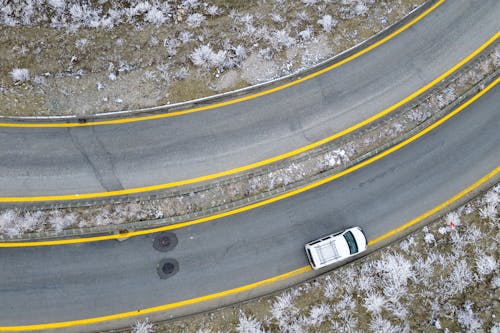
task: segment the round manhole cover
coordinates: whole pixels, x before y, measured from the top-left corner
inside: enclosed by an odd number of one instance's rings
[[[161,252],[166,252],[171,250],[177,245],[178,241],[178,240],[175,234],[171,232],[165,232],[157,235],[154,239],[153,244],[153,248]]]
[[[179,266],[178,262],[174,259],[170,258],[166,259],[164,259],[160,261],[157,265],[157,270],[158,274],[161,279],[166,279],[172,276],[178,272],[179,270]]]

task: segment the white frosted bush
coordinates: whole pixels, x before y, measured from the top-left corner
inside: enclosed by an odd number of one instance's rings
[[[226,63],[227,57],[227,52],[224,50],[219,50],[218,52],[214,52],[209,60],[211,66],[215,67],[220,71],[227,67],[231,67]]]
[[[339,287],[339,286],[336,281],[337,280],[333,280],[328,276],[324,287],[323,294],[326,298],[331,299],[334,297],[335,293]]]
[[[191,41],[192,41],[193,35],[190,31],[184,30],[180,32],[178,36],[179,41],[183,44],[187,43]]]
[[[184,0],[181,5],[181,7],[188,9],[197,9],[200,5],[200,1],[198,0]]]
[[[455,227],[460,226],[461,222],[460,216],[457,212],[453,211],[453,212],[448,213],[445,218],[446,223],[451,227]]]
[[[480,208],[479,211],[481,218],[494,222],[498,221],[497,215],[498,215],[497,205],[491,204],[486,204],[485,206]]]
[[[220,10],[218,6],[214,5],[209,5],[206,10],[207,14],[212,15],[210,16],[215,16],[219,14],[220,14]]]
[[[414,269],[415,267],[416,276],[417,280],[422,283],[427,283],[428,279],[433,276],[434,270],[434,265],[436,256],[434,255],[428,255],[426,259],[424,259],[420,256],[415,257]]]
[[[248,57],[247,51],[245,47],[241,45],[239,45],[234,48],[234,50],[235,56],[238,62],[241,62],[247,59]]]
[[[181,67],[175,74],[175,78],[181,80],[182,80],[189,76],[189,70],[185,67]]]
[[[448,262],[449,265],[453,265],[453,269],[447,280],[444,280],[443,286],[443,290],[447,296],[453,296],[462,292],[468,287],[473,280],[474,277],[472,273],[466,262],[463,258],[462,260],[452,262]]]
[[[29,80],[30,78],[29,70],[26,68],[14,68],[10,73],[10,75],[14,81],[19,82],[25,82]]]
[[[457,320],[461,327],[465,329],[469,332],[474,332],[482,327],[482,322],[474,313],[472,307],[474,303],[468,301],[464,305],[463,309],[457,310]]]
[[[42,211],[35,211],[33,212],[27,212],[23,214],[25,215],[19,218],[18,218],[16,222],[19,227],[19,228],[22,233],[35,230],[37,229],[37,227],[43,223],[43,215],[44,215]]]
[[[318,24],[320,24],[325,32],[329,32],[338,25],[338,21],[334,19],[331,15],[327,14],[317,21]]]
[[[213,57],[214,53],[212,49],[211,49],[209,45],[202,45],[197,48],[190,54],[190,58],[194,65],[201,67],[207,68],[210,66],[211,58]]]
[[[155,326],[154,324],[150,322],[148,318],[144,319],[146,320],[134,322],[136,323],[132,326],[132,332],[135,333],[151,333],[155,332]]]
[[[344,149],[338,149],[337,150],[331,151],[326,153],[323,157],[323,163],[325,167],[334,167],[340,165],[346,164],[349,160],[349,157]]]
[[[198,13],[193,13],[195,14],[191,14],[187,17],[186,22],[188,25],[189,26],[194,28],[198,27],[202,24],[205,19],[205,18],[202,14]]]
[[[482,276],[488,275],[495,271],[497,267],[497,262],[495,258],[491,256],[484,255],[480,255],[476,260],[476,264],[477,272]]]
[[[293,303],[294,297],[288,292],[284,293],[284,294],[277,296],[275,300],[271,306],[271,313],[274,319],[277,319],[280,330],[284,331],[292,325],[295,321],[299,313],[298,309]]]
[[[484,237],[484,235],[482,231],[477,227],[472,225],[473,226],[468,226],[467,232],[465,233],[464,233],[463,237],[465,242],[470,244],[474,244]]]
[[[64,229],[76,223],[76,216],[74,213],[66,214],[58,210],[54,210],[49,218],[49,222],[50,224],[56,232],[60,232]]]
[[[424,237],[424,240],[426,244],[435,244],[436,242],[434,235],[431,233],[426,233]]]
[[[279,50],[283,48],[288,48],[292,46],[293,45],[295,45],[296,41],[293,37],[291,37],[288,31],[284,30],[276,30],[278,31],[273,31],[270,35],[269,40],[274,49]]]
[[[376,261],[374,264],[375,271],[382,274],[383,279],[386,284],[391,285],[399,286],[399,287],[407,285],[407,281],[414,276],[411,262],[400,254],[396,253],[394,254],[384,254],[381,259]]]
[[[401,333],[401,328],[393,326],[390,321],[389,321],[385,319],[380,315],[376,315],[374,318],[373,316],[370,322],[369,327],[372,332],[381,333]]]
[[[317,5],[315,4],[319,1],[317,0],[302,0],[303,3],[307,6],[312,6]]]
[[[48,3],[52,8],[57,10],[60,11],[64,10],[66,6],[66,4],[65,0],[48,0]]]
[[[271,13],[270,16],[272,21],[277,22],[275,23],[279,23],[284,22],[284,18],[280,15],[276,13]]]
[[[145,17],[145,21],[151,23],[155,24],[158,26],[162,25],[167,19],[167,18],[162,11],[155,7],[152,7],[148,12]]]
[[[498,275],[497,275],[493,277],[491,281],[492,288],[499,288],[500,286],[500,276]]]
[[[239,322],[236,328],[239,333],[264,333],[264,331],[262,327],[262,323],[250,316],[247,317],[243,312],[240,312],[239,316],[238,317]]]
[[[391,312],[394,317],[397,318],[402,321],[406,321],[408,315],[408,311],[406,307],[404,306],[399,302],[390,302],[386,304],[385,308],[390,312]]]
[[[311,326],[317,326],[321,325],[330,314],[331,313],[331,309],[327,304],[323,303],[321,303],[321,304],[313,306],[310,311],[309,316],[307,319],[307,324]]]
[[[314,30],[311,26],[307,26],[304,30],[300,31],[298,34],[301,38],[301,39],[305,41],[310,40],[313,36]]]
[[[373,293],[369,293],[366,297],[363,305],[367,310],[368,311],[374,314],[379,314],[383,309],[386,303],[386,300],[384,296],[374,292]]]
[[[365,15],[367,13],[368,9],[368,8],[362,1],[358,2],[354,8],[356,15]]]

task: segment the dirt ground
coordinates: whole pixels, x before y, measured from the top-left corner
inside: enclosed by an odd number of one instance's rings
[[[260,0],[256,2],[210,0],[203,3],[197,0],[173,1],[162,25],[145,22],[141,12],[127,21],[118,18],[109,28],[88,26],[103,24],[100,16],[88,23],[68,9],[56,11],[48,7],[41,7],[24,22],[22,8],[10,15],[19,19],[16,25],[0,16],[0,115],[15,116],[83,115],[156,106],[193,99],[240,88],[295,72],[319,62],[357,44],[395,22],[425,0],[347,1],[270,1]],[[94,4],[103,13],[111,7],[117,12],[130,10],[135,0],[125,1],[99,1]],[[195,51],[204,46],[207,53],[195,59]],[[203,15],[200,23],[191,18],[195,14]],[[22,75],[15,75],[14,69],[28,70]],[[330,24],[325,23],[324,16],[331,16]],[[49,23],[54,17],[58,19],[59,24]]]

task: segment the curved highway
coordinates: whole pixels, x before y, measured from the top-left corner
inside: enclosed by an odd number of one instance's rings
[[[77,194],[114,191],[165,183],[215,173],[269,158],[309,144],[355,124],[397,103],[448,70],[478,48],[499,31],[500,2],[496,0],[454,0],[445,2],[413,26],[370,52],[322,75],[283,90],[247,101],[215,109],[176,117],[122,124],[68,128],[14,128],[0,127],[0,198]]]
[[[454,195],[500,165],[500,85],[497,85],[473,103],[437,128],[389,155],[339,179],[286,199],[249,211],[206,223],[175,230],[178,240],[178,246],[168,253],[157,252],[152,246],[153,235],[133,237],[124,242],[106,241],[76,245],[0,249],[0,327],[66,321],[96,317],[151,307],[208,294],[258,281],[302,267],[307,263],[302,247],[307,241],[351,225],[360,225],[372,239],[425,212]],[[167,279],[159,279],[155,265],[163,258],[174,258],[179,262],[180,272]],[[86,330],[80,326],[77,331]]]

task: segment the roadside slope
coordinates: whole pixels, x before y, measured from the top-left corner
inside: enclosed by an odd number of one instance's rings
[[[494,18],[500,11],[500,4],[494,1],[469,2],[465,1],[448,1],[412,28],[366,55],[330,72],[295,86],[257,99],[210,111],[166,119],[125,124],[62,129],[58,128],[0,128],[2,158],[5,162],[0,167],[2,187],[0,196],[54,195],[112,191],[156,184],[199,176],[236,167],[271,157],[318,140],[364,119],[399,101],[447,70],[496,33],[499,27]]]

